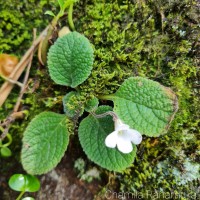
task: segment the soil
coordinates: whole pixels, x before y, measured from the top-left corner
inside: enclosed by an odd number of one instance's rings
[[[90,200],[94,199],[94,195],[97,194],[100,189],[100,185],[101,183],[97,181],[93,181],[92,183],[87,183],[82,181],[77,178],[77,174],[76,173],[73,169],[72,163],[72,159],[71,161],[69,155],[64,157],[62,161],[58,166],[58,167],[40,178],[42,187],[40,191],[35,195],[36,199],[41,200],[47,200],[45,199],[52,200],[81,200],[83,199]]]
[[[76,147],[69,147],[68,150],[63,158],[56,168],[44,175],[38,177],[40,180],[41,188],[38,192],[34,193],[27,193],[22,197],[29,196],[33,197],[37,200],[93,200],[97,194],[101,191],[102,186],[106,184],[106,180],[93,180],[92,182],[88,183],[80,180],[77,176],[78,175],[74,168],[74,164],[75,160],[81,156],[86,158],[82,150]],[[9,166],[5,169],[5,173],[1,174],[0,179],[0,200],[12,200],[16,199],[19,193],[10,189],[8,185],[8,181],[10,176],[15,173],[25,173],[22,168],[21,164],[13,160],[13,166]],[[1,161],[2,166],[6,166]],[[10,163],[11,162],[7,160],[6,163]],[[9,167],[9,173],[7,170]]]

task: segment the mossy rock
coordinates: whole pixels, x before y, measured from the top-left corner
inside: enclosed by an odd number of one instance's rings
[[[76,89],[81,90],[81,95],[84,100],[89,99],[99,94],[110,94],[116,92],[122,82],[127,78],[131,76],[138,76],[147,77],[173,89],[177,94],[179,101],[179,110],[167,135],[154,139],[145,138],[139,147],[136,160],[131,168],[127,169],[123,174],[117,174],[116,178],[106,186],[113,189],[118,184],[118,191],[139,192],[145,196],[147,190],[151,191],[158,190],[165,192],[173,189],[175,193],[179,192],[192,191],[197,192],[199,181],[194,179],[185,183],[184,185],[180,185],[172,171],[176,169],[180,172],[184,173],[184,163],[187,158],[191,164],[198,164],[199,160],[199,143],[200,131],[199,127],[200,122],[199,115],[200,111],[199,104],[199,69],[198,46],[196,39],[199,35],[198,30],[198,19],[197,10],[200,8],[196,1],[173,1],[170,5],[168,1],[122,1],[118,0],[106,1],[95,0],[93,1],[81,1],[74,6],[74,22],[77,31],[84,34],[91,41],[95,48],[95,58],[94,69],[89,78],[81,85]],[[48,17],[43,20],[42,16],[46,8],[53,7],[52,2],[32,0],[28,2],[20,2],[17,6],[9,1],[0,5],[4,11],[0,17],[3,22],[0,26],[0,51],[21,55],[28,47],[31,43],[32,39],[32,28],[35,27],[40,31],[47,25]],[[62,112],[62,96],[68,92],[67,88],[55,85],[48,77],[46,69],[42,69],[36,77],[42,77],[42,81],[36,95],[31,93],[27,94],[23,103],[29,106],[31,115],[29,117],[27,123],[38,113],[47,110]],[[21,136],[26,125],[24,122],[17,122],[11,128],[11,135],[17,133]],[[7,113],[11,110],[15,100],[10,97],[6,103]],[[0,115],[2,120],[6,115],[5,113]],[[16,98],[17,91],[14,91],[13,97]],[[163,171],[158,169],[162,164]],[[35,73],[31,72],[31,76],[35,77]],[[103,100],[100,104],[104,104]]]

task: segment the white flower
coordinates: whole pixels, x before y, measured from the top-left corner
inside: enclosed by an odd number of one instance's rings
[[[123,153],[130,153],[133,149],[132,143],[135,144],[140,144],[142,140],[142,135],[136,130],[132,129],[127,125],[123,123],[120,119],[116,119],[115,122],[115,130],[106,137],[105,142],[106,146],[110,148],[115,148],[117,145],[118,150],[122,152]]]

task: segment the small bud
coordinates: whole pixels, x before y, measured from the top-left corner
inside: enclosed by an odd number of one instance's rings
[[[71,32],[67,26],[66,26],[62,27],[62,29],[58,32],[58,36],[60,37],[64,37],[62,36],[66,35]]]

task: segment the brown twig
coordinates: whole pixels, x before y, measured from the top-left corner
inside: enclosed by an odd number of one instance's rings
[[[6,81],[10,82],[10,83],[18,85],[20,88],[24,86],[23,85],[21,82],[15,81],[6,77],[7,76],[0,75],[1,79],[2,78]]]
[[[18,111],[20,112],[15,112],[8,116],[5,121],[1,124],[0,125],[3,129],[3,132],[0,137],[0,140],[3,140],[6,136],[12,123],[17,119],[20,119],[24,117],[24,111]]]
[[[29,76],[30,72],[30,69],[32,65],[33,53],[34,55],[33,51],[30,56],[29,62],[28,65],[25,76],[23,82],[23,86],[20,91],[20,93],[14,108],[13,112],[17,112],[19,109],[20,104],[26,89]],[[36,29],[33,29],[33,43],[34,45],[34,41],[36,40]]]
[[[10,79],[14,81],[17,81],[19,77],[24,70],[27,65],[27,68],[25,76],[23,82],[18,99],[15,105],[12,113],[6,118],[4,122],[0,124],[0,126],[4,127],[3,130],[3,132],[0,137],[0,140],[3,140],[6,136],[12,123],[17,119],[24,118],[24,111],[18,111],[19,109],[20,104],[21,100],[22,99],[25,92],[29,76],[30,70],[32,64],[32,60],[34,53],[36,50],[38,46],[40,41],[46,36],[46,33],[48,29],[48,26],[40,35],[36,40],[36,32],[35,28],[33,33],[34,37],[32,46],[29,49],[25,54],[21,60],[15,68],[15,69],[12,73],[9,78]],[[0,98],[0,106],[3,104],[13,87],[14,85],[8,81],[6,81],[3,85],[0,90],[1,97]]]
[[[3,133],[1,135],[0,140],[3,140],[6,136],[8,133],[10,126],[10,124],[8,124],[4,129]]]
[[[30,61],[30,59],[31,55],[35,52],[38,46],[41,41],[42,40],[46,37],[47,31],[49,27],[50,26],[47,26],[35,41],[34,41],[32,45],[25,54],[15,68],[11,74],[8,78],[14,80],[12,81],[17,81],[20,76]],[[6,81],[2,86],[0,89],[0,95],[1,93],[0,100],[0,107],[1,107],[7,98],[11,91],[14,85],[15,84],[9,83],[11,82]]]

